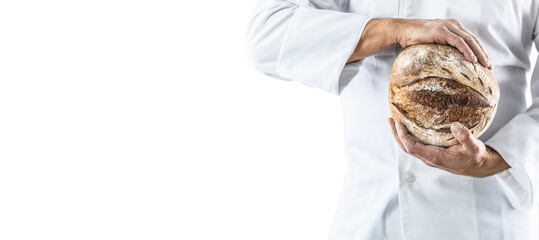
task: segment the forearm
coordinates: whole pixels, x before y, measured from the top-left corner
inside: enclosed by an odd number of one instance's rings
[[[402,25],[401,20],[397,19],[386,18],[384,19],[373,19],[367,24],[357,45],[353,53],[348,60],[348,63],[362,59],[392,47],[398,45],[397,39]]]
[[[454,19],[406,19],[386,18],[384,19],[373,19],[367,24],[357,45],[347,62],[357,61],[394,46],[399,45],[405,48],[412,45],[423,43],[447,44],[455,47],[464,54],[467,59],[472,62],[478,61],[487,68],[492,69],[491,63],[483,47],[478,39],[458,21]]]

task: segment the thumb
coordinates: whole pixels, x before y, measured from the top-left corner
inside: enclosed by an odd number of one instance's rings
[[[470,146],[474,145],[474,137],[471,133],[466,127],[461,124],[457,122],[453,122],[451,125],[451,130],[453,135],[462,145],[466,146]]]

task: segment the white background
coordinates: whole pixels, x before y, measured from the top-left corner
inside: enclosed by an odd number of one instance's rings
[[[340,101],[338,97],[297,83],[289,83],[263,76],[249,67],[244,52],[244,34],[253,2],[207,1],[122,1],[117,0],[71,1],[21,1],[0,2],[0,239],[224,239],[247,240],[326,239],[337,202],[346,165],[344,153]]]

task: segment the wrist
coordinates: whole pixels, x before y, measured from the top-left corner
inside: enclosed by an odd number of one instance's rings
[[[492,148],[488,146],[486,146],[486,153],[487,151],[486,161],[492,164],[493,168],[493,174],[496,174],[508,169],[511,168],[511,167],[497,151]]]
[[[359,60],[367,57],[400,44],[402,45],[400,41],[405,34],[403,34],[404,28],[404,19],[386,18],[372,18],[367,24],[356,47],[347,62],[347,63]]]
[[[393,46],[400,46],[405,47],[405,39],[406,35],[405,33],[406,19],[392,18],[388,19],[384,19],[388,21],[389,28],[388,34],[391,34],[391,36],[387,38],[391,40],[393,42],[389,43]]]

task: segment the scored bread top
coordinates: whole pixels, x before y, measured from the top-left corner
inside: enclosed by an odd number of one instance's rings
[[[419,44],[407,48],[398,56],[393,66],[390,83],[389,96],[391,115],[396,122],[402,122],[406,127],[413,138],[422,143],[437,146],[448,147],[458,143],[450,131],[450,125],[454,122],[459,122],[467,127],[475,137],[479,137],[488,127],[492,121],[496,111],[499,98],[499,87],[492,73],[478,63],[473,63],[467,60],[463,54],[455,48],[447,45],[429,44]]]
[[[473,63],[467,60],[463,54],[455,48],[448,45],[430,44],[418,44],[407,48],[399,55],[394,64],[391,76],[391,84],[400,87],[404,86],[429,77],[436,77],[450,79],[474,89],[486,98],[491,106],[495,105],[498,101],[499,97],[499,87],[493,75],[489,70],[478,63]]]

